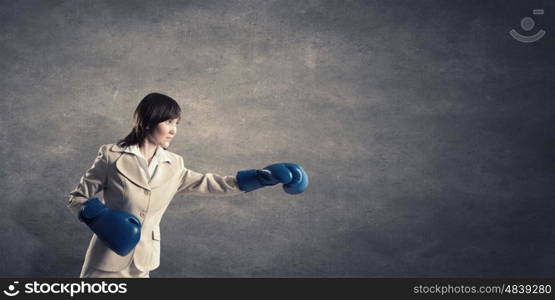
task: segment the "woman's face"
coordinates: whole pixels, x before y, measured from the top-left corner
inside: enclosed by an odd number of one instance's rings
[[[180,121],[180,117],[175,119],[170,119],[159,123],[155,129],[150,136],[151,142],[157,145],[159,145],[166,149],[168,148],[173,138],[177,132],[177,126]]]

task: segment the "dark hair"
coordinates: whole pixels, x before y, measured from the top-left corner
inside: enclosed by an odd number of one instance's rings
[[[149,134],[157,127],[158,123],[171,119],[180,118],[181,116],[181,109],[176,101],[170,97],[159,93],[150,93],[143,98],[138,105],[134,113],[134,125],[130,133],[124,138],[116,143],[121,147],[125,147],[138,144],[141,145]]]

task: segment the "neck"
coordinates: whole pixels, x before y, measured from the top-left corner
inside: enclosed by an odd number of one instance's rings
[[[145,139],[145,141],[139,147],[140,151],[143,156],[147,161],[148,162],[150,162],[156,151],[157,147],[158,146],[147,139]]]

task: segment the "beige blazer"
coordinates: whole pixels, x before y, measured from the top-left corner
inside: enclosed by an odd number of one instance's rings
[[[108,144],[100,147],[98,154],[92,166],[88,169],[75,190],[70,193],[68,207],[76,218],[83,203],[100,191],[104,193],[103,201],[109,208],[127,212],[136,216],[142,222],[141,238],[134,250],[126,256],[120,256],[110,249],[94,234],[87,250],[84,264],[105,271],[116,272],[128,267],[133,260],[138,268],[143,271],[149,271],[158,267],[160,260],[160,229],[159,224],[166,209],[176,193],[191,193],[199,195],[235,195],[243,193],[238,187],[235,176],[222,176],[210,173],[202,174],[185,168],[182,156],[166,151],[169,161],[160,162],[149,183],[141,173],[135,155],[123,151],[121,147],[114,144]]]

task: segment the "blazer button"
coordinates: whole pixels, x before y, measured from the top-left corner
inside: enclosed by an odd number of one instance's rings
[[[148,196],[150,193],[150,191],[146,190],[144,190],[144,194]]]
[[[140,216],[144,218],[145,217],[145,213],[144,212],[140,212]]]

